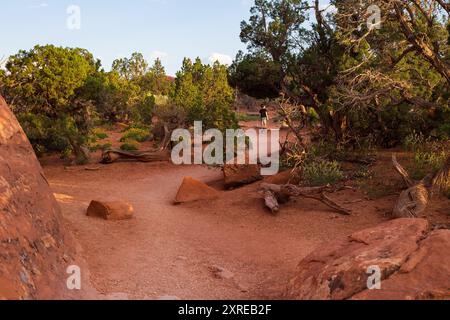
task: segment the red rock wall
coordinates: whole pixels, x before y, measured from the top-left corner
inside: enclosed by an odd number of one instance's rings
[[[65,272],[74,254],[73,242],[63,226],[60,210],[45,178],[41,167],[28,140],[12,112],[8,108],[3,98],[0,96],[0,299],[54,299],[62,296],[66,290],[66,280],[68,276]]]
[[[448,254],[450,250],[450,230],[430,231],[428,220],[418,219],[397,219],[380,225],[374,228],[363,230],[355,233],[348,237],[323,246],[304,259],[300,264],[295,278],[291,282],[288,287],[287,294],[287,299],[308,300],[341,300],[345,299],[368,300],[399,300],[450,299],[450,258]],[[375,290],[368,290],[369,273],[367,269],[374,266],[378,267],[381,272],[380,287]]]

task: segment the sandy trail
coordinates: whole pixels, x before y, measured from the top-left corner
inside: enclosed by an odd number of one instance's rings
[[[351,217],[340,216],[319,203],[307,200],[291,201],[277,217],[272,216],[264,207],[261,197],[258,193],[258,183],[232,191],[224,191],[218,200],[175,206],[173,200],[184,177],[189,176],[219,188],[223,179],[221,170],[208,168],[204,166],[177,166],[167,163],[118,163],[102,167],[97,171],[86,171],[83,166],[66,169],[59,163],[51,161],[43,168],[61,206],[65,220],[74,233],[83,250],[83,255],[88,264],[90,281],[98,293],[94,298],[133,299],[156,299],[167,296],[185,299],[281,299],[287,283],[291,279],[299,261],[325,241],[330,241],[366,227],[373,226],[386,219],[381,213],[383,206],[372,202],[350,204],[346,207],[364,207],[364,213],[356,209],[357,214]],[[88,205],[93,200],[126,200],[135,207],[135,217],[132,221],[109,222],[84,216]],[[363,195],[352,190],[333,195],[339,201],[361,199]],[[214,265],[226,269],[232,276],[224,278],[216,278],[211,270]],[[256,122],[246,124],[246,128],[259,126]],[[85,292],[85,298],[92,298],[91,292]],[[387,201],[384,209],[388,210],[392,204]]]
[[[266,210],[258,191],[259,183],[232,191],[224,191],[218,200],[175,206],[173,200],[184,177],[190,176],[218,188],[224,183],[221,170],[198,166],[177,166],[167,163],[119,163],[100,167],[99,171],[87,171],[82,167],[64,168],[60,162],[50,159],[44,166],[44,170],[60,204],[66,222],[73,231],[83,250],[83,258],[87,262],[89,271],[85,273],[95,288],[94,296],[88,288],[83,294],[85,298],[134,299],[156,299],[166,296],[184,299],[281,299],[287,284],[295,273],[296,266],[307,255],[324,242],[329,242],[348,235],[355,231],[374,226],[387,219],[386,214],[391,211],[397,195],[388,196],[375,201],[366,200],[366,196],[360,192],[347,190],[333,194],[332,198],[354,211],[353,216],[340,216],[322,204],[312,200],[298,199],[283,206],[282,211],[275,217]],[[129,221],[112,222],[86,217],[85,213],[90,201],[103,199],[126,200],[135,207],[135,218]],[[377,172],[379,183],[384,185],[402,183],[390,163],[391,153],[381,154]],[[430,217],[437,222],[448,222],[448,200],[433,204],[430,208]],[[213,266],[225,268],[231,276],[219,279],[210,271]],[[112,133],[112,144],[118,147],[120,135]],[[259,122],[243,123],[244,128],[259,127]]]
[[[162,296],[175,296],[182,299],[242,299],[281,298],[286,284],[292,276],[299,261],[321,243],[377,223],[384,219],[375,209],[368,206],[363,214],[352,217],[338,217],[320,204],[308,201],[296,201],[286,206],[278,217],[271,216],[264,208],[257,190],[257,184],[226,193],[218,200],[179,206],[171,204],[184,176],[190,176],[205,182],[214,184],[222,178],[222,171],[201,166],[176,166],[169,164],[118,163],[110,166],[102,166],[99,171],[87,171],[80,167],[65,170],[61,165],[50,165],[43,168],[62,208],[64,216],[84,250],[84,256],[89,266],[90,280],[102,297],[142,299],[156,299]],[[135,207],[136,215],[134,220],[121,222],[111,222],[85,217],[86,209],[92,199],[125,199]],[[222,267],[235,275],[229,279],[217,279],[209,269],[216,265]],[[346,199],[359,197],[348,193],[336,196]]]

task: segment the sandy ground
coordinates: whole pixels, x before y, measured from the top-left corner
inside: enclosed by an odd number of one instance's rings
[[[286,284],[292,276],[299,261],[324,241],[332,241],[353,231],[377,224],[386,218],[368,203],[364,211],[352,217],[341,217],[314,201],[299,200],[287,205],[276,218],[265,210],[260,196],[257,192],[257,184],[225,193],[219,200],[176,206],[172,203],[182,179],[187,175],[214,185],[221,177],[221,171],[199,166],[186,166],[178,167],[168,164],[120,163],[103,167],[98,171],[87,171],[82,168],[74,168],[67,170],[60,166],[46,166],[45,171],[63,211],[64,216],[84,250],[84,257],[89,265],[91,282],[100,293],[109,297],[141,299],[154,299],[164,296],[175,296],[181,299],[242,299],[281,298]],[[85,217],[86,209],[92,199],[125,199],[135,207],[136,215],[132,221],[111,222]],[[229,279],[219,279],[210,271],[213,266],[223,267],[234,275]],[[335,196],[342,201],[358,198],[351,190]]]
[[[312,200],[297,199],[284,206],[279,215],[274,216],[264,208],[262,197],[258,192],[259,183],[232,191],[222,191],[222,196],[218,200],[174,206],[173,200],[184,177],[190,176],[216,187],[221,187],[222,170],[198,166],[177,166],[167,163],[119,163],[105,166],[99,165],[99,171],[88,171],[83,167],[66,168],[56,161],[49,161],[44,167],[46,175],[62,208],[64,218],[82,247],[84,256],[89,268],[90,281],[98,292],[97,298],[130,299],[157,299],[163,297],[185,299],[280,299],[300,260],[324,242],[334,241],[355,231],[376,225],[385,220],[395,201],[395,195],[371,202],[362,192],[347,190],[331,195],[334,199],[354,211],[352,216],[340,216],[323,205]],[[90,200],[126,200],[135,207],[135,218],[129,221],[112,222],[86,217],[85,213]],[[224,277],[217,277],[211,270],[215,265],[226,270]],[[448,212],[448,202],[444,202],[438,209]],[[395,176],[393,170],[389,172],[384,169],[389,176]]]

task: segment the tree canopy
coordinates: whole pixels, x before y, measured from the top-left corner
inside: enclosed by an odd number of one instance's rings
[[[216,61],[212,66],[203,64],[198,57],[193,63],[190,59],[184,59],[181,70],[177,74],[174,87],[171,96],[175,104],[181,106],[187,110],[187,119],[192,126],[194,121],[202,120],[205,128],[216,128],[223,130],[234,128],[237,126],[237,119],[232,109],[232,105],[234,100],[234,92],[228,82],[228,77],[227,68]]]
[[[0,72],[0,90],[12,107],[38,153],[49,151],[58,151],[65,155],[73,152],[80,163],[88,160],[87,147],[91,138],[91,130],[95,124],[123,122],[148,132],[152,129],[154,116],[161,116],[161,121],[166,121],[172,110],[178,110],[171,117],[177,117],[183,120],[177,125],[192,126],[194,121],[203,121],[205,127],[222,129],[233,128],[238,125],[232,106],[234,99],[234,90],[229,86],[227,68],[217,63],[210,65],[203,64],[198,58],[193,63],[190,59],[185,59],[175,81],[168,77],[160,59],[156,59],[150,68],[142,53],[133,53],[131,57],[114,60],[111,71],[106,72],[87,50],[76,48],[65,48],[49,45],[21,51],[7,60],[6,68]]]
[[[250,12],[250,19],[241,23],[241,40],[248,45],[249,53],[238,55],[230,71],[231,82],[239,87],[246,93],[261,97],[260,93],[265,91],[267,97],[273,97],[273,90],[255,90],[254,83],[265,87],[272,82],[264,71],[270,63],[279,64],[280,92],[294,102],[314,109],[319,116],[325,133],[332,132],[338,141],[352,141],[357,137],[371,140],[377,143],[388,146],[396,144],[406,135],[416,130],[439,137],[450,136],[448,129],[449,113],[449,8],[445,1],[428,0],[424,1],[410,0],[330,1],[333,7],[322,8],[319,1],[257,0]],[[262,53],[268,55],[268,60],[258,58]]]

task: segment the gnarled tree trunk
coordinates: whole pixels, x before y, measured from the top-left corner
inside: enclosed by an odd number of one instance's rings
[[[394,218],[416,218],[423,214],[426,210],[428,205],[432,198],[433,192],[436,188],[440,192],[445,188],[450,187],[450,157],[448,158],[445,166],[435,175],[430,174],[422,180],[418,182],[414,182],[410,177],[408,173],[399,163],[396,156],[393,154],[393,163],[396,170],[401,176],[408,189],[402,192],[394,207],[393,214]]]

